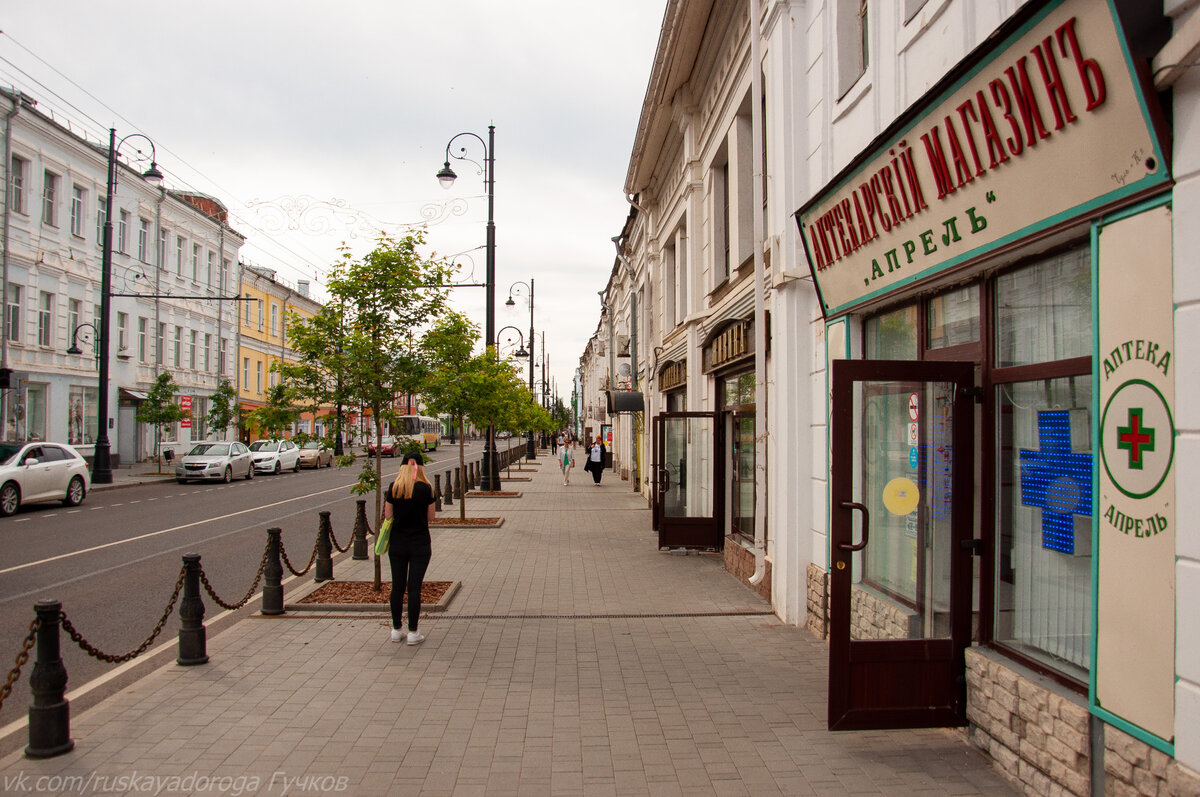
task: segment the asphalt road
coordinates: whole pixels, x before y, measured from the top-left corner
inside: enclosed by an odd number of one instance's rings
[[[60,600],[67,617],[86,640],[105,653],[121,656],[139,647],[158,623],[171,599],[185,554],[196,553],[215,592],[227,603],[240,603],[254,581],[267,542],[267,528],[280,527],[286,556],[297,569],[302,569],[313,553],[321,510],[330,510],[334,536],[343,547],[351,541],[357,500],[367,498],[367,515],[374,527],[374,495],[357,496],[350,492],[363,461],[361,457],[352,467],[258,476],[228,484],[163,482],[94,492],[76,509],[50,503],[26,507],[13,517],[0,519],[0,685],[7,676],[34,617],[33,604],[42,599]],[[72,698],[72,713],[78,712],[138,677],[146,669],[174,660],[179,622],[177,606],[148,652],[126,666],[102,662],[86,654],[64,634],[61,638],[63,658],[68,674],[68,693],[88,686],[87,693]],[[14,733],[10,725],[25,718],[30,703],[29,674],[33,667],[32,657],[0,712],[0,755],[27,742],[23,730]],[[248,605],[238,613],[225,612],[205,594],[207,635],[211,636],[238,616],[260,609],[261,582]],[[431,476],[458,464],[458,446],[442,445],[426,467]],[[385,484],[399,470],[399,459],[383,459]],[[468,461],[480,457],[483,445],[474,442],[466,447]],[[290,572],[284,567],[285,599]],[[501,440],[498,449],[518,442]],[[335,577],[339,555],[334,551]]]

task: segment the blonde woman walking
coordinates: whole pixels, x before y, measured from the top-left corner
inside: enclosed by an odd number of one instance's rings
[[[424,641],[425,637],[418,630],[423,579],[431,558],[431,541],[429,524],[435,517],[435,501],[432,488],[423,468],[420,454],[410,453],[405,455],[400,471],[386,495],[384,517],[393,519],[387,553],[392,575],[390,606],[392,620],[391,641],[417,645]],[[406,591],[408,596],[407,635],[402,628],[402,611]]]

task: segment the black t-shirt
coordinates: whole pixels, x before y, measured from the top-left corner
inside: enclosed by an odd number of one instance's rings
[[[428,506],[435,502],[432,488],[426,483],[418,481],[413,484],[412,498],[394,497],[390,486],[386,494],[386,500],[393,506],[393,533],[408,534],[429,534],[428,517]]]

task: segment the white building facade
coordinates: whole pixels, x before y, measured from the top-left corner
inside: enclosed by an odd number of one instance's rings
[[[49,439],[71,444],[90,460],[97,433],[98,362],[96,340],[100,326],[100,287],[107,180],[107,143],[91,143],[38,111],[28,96],[1,92],[0,113],[4,119],[6,190],[3,217],[4,367],[11,370],[10,387],[3,391],[4,439]],[[121,148],[113,210],[112,298],[110,307],[109,436],[114,466],[151,457],[164,448],[178,449],[205,437],[209,397],[227,375],[234,342],[234,308],[225,301],[243,237],[227,225],[225,207],[210,197],[153,184],[141,175],[150,165],[145,137],[131,136]],[[179,388],[178,400],[193,417],[158,432],[136,422],[136,410],[159,373],[168,370]]]
[[[832,729],[957,726],[1027,793],[1188,793],[1200,791],[1200,541],[1195,497],[1175,485],[1198,467],[1200,412],[1187,351],[1195,346],[1200,284],[1188,265],[1197,245],[1200,96],[1200,16],[1194,2],[894,0],[677,0],[668,4],[626,180],[631,206],[604,298],[605,314],[585,357],[582,406],[606,399],[613,408],[614,471],[645,494],[662,547],[721,551],[728,570],[769,601],[780,618],[830,641],[829,724]],[[630,338],[629,381],[610,380],[608,390],[639,393],[642,417],[590,379],[597,345],[619,343]]]

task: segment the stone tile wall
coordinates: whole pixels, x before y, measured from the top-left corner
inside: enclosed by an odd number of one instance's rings
[[[772,566],[770,560],[766,562],[764,579],[756,585],[750,584],[748,580],[754,573],[756,569],[754,551],[731,537],[725,537],[724,556],[725,569],[737,578],[745,585],[769,603],[771,599]]]
[[[829,630],[828,625],[828,601],[829,575],[825,569],[815,564],[809,564],[807,570],[807,617],[806,626],[810,633],[821,639],[827,639]]]

